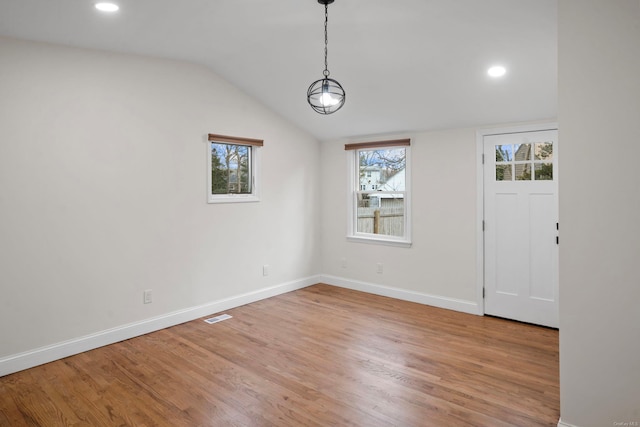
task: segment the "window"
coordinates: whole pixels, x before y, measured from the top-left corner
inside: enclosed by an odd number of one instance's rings
[[[263,146],[263,140],[233,137],[221,135],[209,134],[208,155],[208,203],[248,202],[259,201],[259,183],[257,177],[259,153],[259,147]]]
[[[549,181],[553,180],[553,141],[541,142],[501,145],[495,145],[496,165],[496,181],[529,181],[533,180],[538,181]]]
[[[410,233],[410,139],[351,144],[345,145],[349,159],[350,189],[348,240],[366,241],[404,246],[411,244]]]

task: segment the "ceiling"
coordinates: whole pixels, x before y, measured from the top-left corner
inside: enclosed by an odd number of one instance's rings
[[[325,116],[315,113],[306,102],[306,90],[312,82],[321,78],[324,67],[324,6],[313,0],[112,0],[120,6],[120,11],[109,15],[96,11],[92,0],[0,0],[0,35],[91,48],[184,60],[204,65],[320,140],[506,123],[555,118],[557,113],[557,0],[337,0],[329,6],[329,68],[332,77],[341,83],[348,95],[344,107],[334,114]],[[501,79],[490,78],[485,71],[497,62],[507,67],[507,74]]]

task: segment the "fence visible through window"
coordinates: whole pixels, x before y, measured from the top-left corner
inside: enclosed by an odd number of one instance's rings
[[[374,196],[359,201],[357,212],[357,231],[360,233],[367,233],[394,236],[402,236],[404,233],[404,219],[405,215],[404,198],[385,198],[382,193],[378,197]]]

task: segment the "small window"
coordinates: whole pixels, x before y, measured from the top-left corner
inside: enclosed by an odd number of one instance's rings
[[[251,139],[210,134],[208,148],[208,203],[248,202],[259,201],[259,195],[258,191],[259,185],[257,178],[259,148],[263,145],[263,141]]]
[[[495,145],[496,163],[495,167],[496,177],[496,181],[553,181],[553,142],[536,142],[532,143],[500,145]]]
[[[375,242],[405,246],[410,245],[410,173],[409,168],[410,140],[385,141],[345,145],[352,167],[350,171],[350,221],[347,235],[350,240]],[[375,181],[370,180],[374,175]]]

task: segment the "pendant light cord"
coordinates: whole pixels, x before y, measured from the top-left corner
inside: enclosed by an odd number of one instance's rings
[[[324,74],[325,78],[329,76],[330,73],[328,69],[328,29],[327,31],[328,25],[328,3],[325,3],[325,23],[324,27],[325,37],[325,47],[324,51],[325,55],[325,69],[323,72],[323,76]]]

